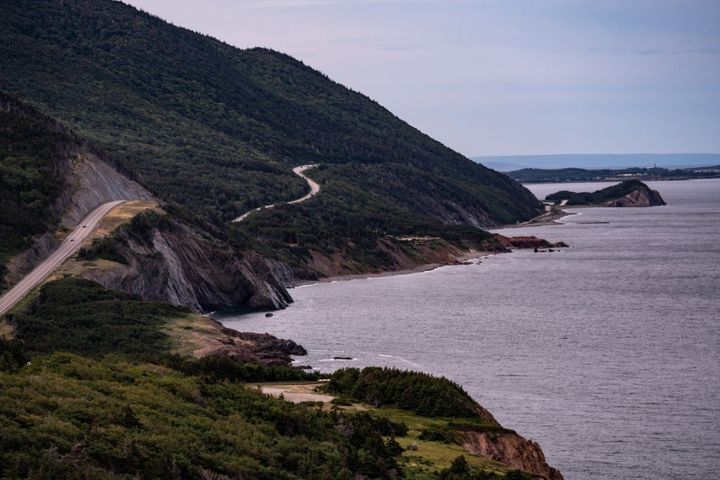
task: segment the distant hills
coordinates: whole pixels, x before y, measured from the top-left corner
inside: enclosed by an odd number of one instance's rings
[[[671,169],[658,167],[648,168],[598,169],[565,168],[557,169],[541,169],[529,168],[508,172],[508,176],[521,183],[609,181],[622,181],[630,179],[636,179],[645,181],[658,180],[676,180],[710,178],[720,178],[720,165],[703,167],[692,167]]]
[[[678,154],[563,154],[531,155],[481,156],[472,157],[473,160],[495,170],[506,172],[528,168],[541,169],[581,168],[586,169],[618,169],[634,167],[654,167],[675,168],[720,165],[720,154],[710,153],[680,153]]]

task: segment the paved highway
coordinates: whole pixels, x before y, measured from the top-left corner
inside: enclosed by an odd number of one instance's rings
[[[5,294],[0,297],[0,316],[5,314],[35,287],[48,277],[51,273],[67,259],[78,251],[84,239],[87,238],[102,218],[106,215],[116,206],[126,201],[122,200],[104,203],[91,212],[70,234],[52,254]]]
[[[317,164],[311,164],[309,165],[305,165],[293,168],[293,173],[301,177],[307,182],[311,189],[309,193],[302,197],[295,200],[283,203],[266,205],[249,211],[233,220],[233,222],[241,222],[253,213],[268,209],[274,208],[278,205],[287,204],[296,204],[304,202],[311,198],[320,192],[320,186],[314,181],[306,176],[304,172],[309,169],[317,167]]]

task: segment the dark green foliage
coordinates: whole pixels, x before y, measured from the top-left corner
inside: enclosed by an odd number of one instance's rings
[[[0,478],[115,479],[143,478],[154,479],[207,479],[242,478],[248,480],[354,479],[358,473],[370,479],[392,479],[401,475],[396,460],[401,451],[392,439],[383,437],[384,423],[365,413],[325,412],[265,396],[240,384],[228,382],[207,383],[203,377],[188,376],[155,364],[131,363],[118,359],[92,360],[69,354],[61,353],[33,359],[32,365],[14,374],[0,372]]]
[[[565,168],[559,169],[538,169],[530,168],[507,172],[508,176],[519,182],[526,183],[559,182],[583,182],[587,181],[614,180],[623,175],[636,175],[642,177],[646,181],[651,180],[705,178],[718,178],[720,166],[715,167],[670,169],[658,167],[650,168],[598,169]]]
[[[67,157],[66,149],[76,140],[54,121],[0,92],[0,292],[7,287],[4,283],[5,265],[9,257],[18,253],[29,246],[33,237],[55,228],[58,221],[58,213],[53,207],[53,203],[61,191],[63,162]]]
[[[630,193],[636,190],[649,190],[648,186],[638,180],[628,180],[615,185],[593,192],[579,192],[561,191],[548,195],[545,200],[555,202],[567,199],[567,205],[589,205],[600,204],[621,198]]]
[[[240,50],[210,38],[176,27],[119,2],[107,0],[24,0],[3,3],[0,19],[0,69],[14,74],[0,76],[0,86],[64,121],[130,171],[142,183],[165,200],[172,200],[212,221],[223,223],[257,206],[301,196],[308,187],[291,172],[291,166],[315,162],[329,167],[322,174],[323,191],[311,211],[301,212],[298,220],[284,213],[279,231],[275,222],[260,220],[249,228],[253,238],[287,244],[297,237],[309,237],[318,229],[333,234],[339,228],[343,239],[379,235],[391,225],[404,234],[415,234],[417,224],[473,223],[463,212],[486,224],[507,223],[535,216],[539,206],[531,193],[505,176],[476,164],[414,129],[371,100],[336,83],[291,57],[265,49]],[[372,254],[361,262],[381,264],[387,260]],[[369,247],[363,245],[355,253],[366,256]],[[315,226],[299,225],[310,216]],[[310,238],[303,245],[322,244]]]
[[[461,386],[444,378],[435,377],[422,373],[375,367],[368,367],[361,370],[352,368],[338,370],[332,375],[328,386],[328,390],[374,406],[392,406],[413,412],[419,415],[431,417],[477,417],[483,413],[482,408],[465,392]]]
[[[471,467],[466,460],[464,456],[459,456],[454,460],[449,468],[440,472],[439,479],[442,480],[532,480],[533,477],[523,472],[516,470],[510,471],[503,475],[497,474],[491,472],[475,471]]]
[[[129,223],[121,225],[113,231],[111,235],[94,239],[90,246],[81,248],[78,254],[78,259],[91,261],[101,258],[125,264],[127,260],[120,251],[119,244],[126,244],[128,236],[136,238],[139,242],[144,243],[150,239],[152,230],[157,229],[161,231],[167,231],[175,228],[172,222],[169,220],[167,215],[152,210],[148,210],[135,215]]]
[[[159,303],[142,301],[138,298],[119,291],[108,290],[91,281],[74,278],[67,278],[46,284],[42,288],[37,302],[29,311],[10,316],[17,329],[17,336],[24,340],[29,353],[47,353],[57,351],[65,351],[97,357],[110,353],[139,354],[158,353],[169,350],[171,345],[166,334],[161,330],[169,320],[189,313],[186,309]]]
[[[198,359],[177,355],[146,355],[141,358],[158,363],[189,375],[202,376],[210,381],[253,382],[296,381],[307,381],[320,379],[320,374],[316,372],[303,370],[287,366],[269,366],[253,363],[239,363],[234,360],[224,357],[211,356]]]
[[[0,337],[0,371],[11,372],[16,371],[30,360],[25,351],[24,343],[22,341],[10,339],[10,340]]]
[[[119,263],[125,264],[128,262],[120,252],[117,244],[118,238],[114,235],[114,236],[94,238],[90,246],[81,248],[77,255],[80,260],[90,261],[100,259],[100,258],[110,260]]]
[[[309,256],[309,248],[328,254],[342,249],[365,270],[377,270],[393,265],[394,257],[377,248],[378,238],[409,235],[441,237],[455,244],[473,248],[492,250],[495,246],[493,237],[485,231],[465,225],[442,225],[432,217],[433,209],[440,207],[427,199],[413,196],[390,171],[380,172],[384,167],[380,165],[366,166],[330,166],[312,170],[308,174],[322,183],[322,194],[304,204],[280,207],[250,217],[240,226],[232,226],[232,231],[241,232],[262,240],[268,250],[262,252],[267,255],[275,255],[282,249],[292,260]],[[427,179],[408,166],[405,178],[409,185],[422,185]],[[348,179],[339,177],[346,170]],[[388,198],[385,189],[393,194],[393,198]],[[367,177],[361,173],[373,170]],[[435,190],[434,186],[428,186],[427,190]],[[432,184],[443,183],[437,179]],[[287,244],[294,246],[285,250]]]
[[[442,427],[429,427],[422,430],[418,438],[422,440],[443,442],[446,443],[456,443],[457,430],[449,427],[446,425]]]

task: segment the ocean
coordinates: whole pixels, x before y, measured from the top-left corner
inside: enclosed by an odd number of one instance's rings
[[[505,426],[539,442],[552,466],[559,468],[567,480],[616,479],[708,479],[720,476],[720,179],[647,183],[667,200],[668,206],[648,208],[578,208],[559,225],[498,230],[506,235],[533,235],[570,244],[570,248],[545,254],[524,250],[484,258],[470,265],[444,267],[421,273],[307,285],[290,290],[296,303],[270,318],[257,314],[219,318],[226,326],[243,331],[266,332],[302,343],[310,353],[297,361],[325,372],[348,366],[386,365],[443,375],[461,384]],[[539,198],[558,190],[594,191],[607,184],[528,185]],[[333,360],[337,356],[348,356],[354,360]]]

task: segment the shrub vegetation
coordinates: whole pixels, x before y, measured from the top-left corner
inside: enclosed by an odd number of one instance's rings
[[[51,119],[18,102],[0,91],[0,292],[7,288],[4,282],[6,271],[5,264],[10,257],[29,247],[34,236],[55,230],[58,222],[58,213],[52,205],[63,187],[62,164],[67,154],[65,150],[75,139],[63,128]]]
[[[461,386],[444,378],[434,377],[424,373],[399,370],[391,368],[369,367],[363,369],[347,368],[336,371],[331,377],[327,388],[330,392],[346,396],[352,399],[379,407],[384,406],[395,407],[429,417],[476,417],[484,413],[483,409],[467,394]]]

